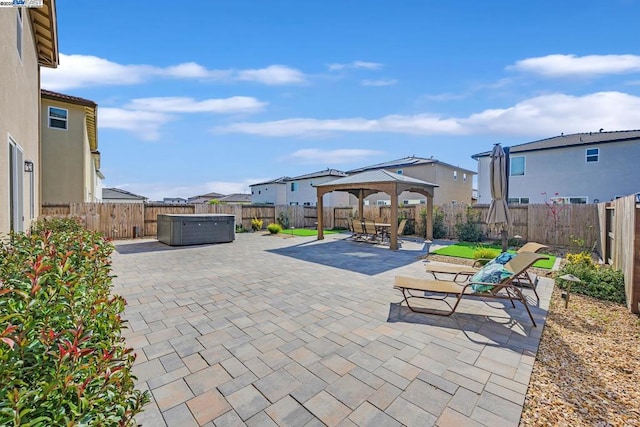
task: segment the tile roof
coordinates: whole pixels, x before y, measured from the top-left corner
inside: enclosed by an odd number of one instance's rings
[[[510,153],[515,153],[567,147],[583,145],[589,145],[623,141],[628,140],[640,139],[640,130],[626,130],[624,131],[607,131],[583,133],[579,133],[567,135],[562,135],[535,141],[509,147]],[[477,159],[480,157],[485,157],[490,155],[491,151],[484,152],[472,155],[472,158]]]
[[[68,102],[80,105],[92,107],[97,107],[97,104],[93,101],[83,98],[60,93],[51,91],[45,89],[41,89],[41,94],[43,98],[58,100],[64,102]]]
[[[223,197],[218,200],[221,202],[251,202],[251,194],[250,194],[234,193],[236,194],[231,194]]]
[[[287,176],[281,176],[283,177],[276,178],[272,180],[253,184],[252,183],[249,187],[260,185],[271,184],[283,184],[287,181],[291,180],[291,178]]]
[[[347,176],[347,173],[336,169],[327,168],[327,169],[302,175],[287,179],[291,181],[296,180],[314,178],[327,176],[331,176],[342,177]]]

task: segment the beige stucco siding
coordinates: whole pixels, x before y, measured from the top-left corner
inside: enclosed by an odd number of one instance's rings
[[[437,184],[439,187],[435,188],[434,195],[434,204],[447,204],[453,202],[467,204],[471,203],[473,175],[470,171],[449,166],[438,163],[431,163],[412,166],[408,166],[399,168],[390,168],[386,170],[392,173],[398,173],[398,169],[402,169],[402,174],[410,177]],[[405,192],[399,196],[399,204],[404,200],[419,200],[426,198],[422,195],[417,193]],[[382,193],[377,193],[367,198],[370,205],[375,205],[378,200],[389,200],[389,196]],[[454,179],[454,171],[457,171],[457,179]]]
[[[30,198],[34,198],[35,214],[37,218],[40,204],[38,166],[40,160],[38,150],[39,128],[39,71],[35,46],[29,16],[25,9],[23,16],[22,45],[22,60],[17,53],[17,8],[0,8],[0,75],[2,79],[2,90],[0,90],[0,234],[8,232],[10,227],[9,172],[8,154],[9,136],[13,139],[23,151],[25,160],[34,161],[34,194],[31,194],[29,173],[23,172],[24,166],[20,171],[23,175],[23,198],[24,230],[30,227]]]
[[[60,203],[89,201],[88,197],[93,171],[91,171],[92,164],[86,127],[84,107],[49,99],[42,98],[42,199],[44,203]],[[49,127],[49,107],[61,108],[68,111],[67,130]]]

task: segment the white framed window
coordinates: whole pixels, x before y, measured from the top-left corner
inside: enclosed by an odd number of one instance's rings
[[[598,162],[599,160],[599,148],[589,148],[591,149],[586,149],[586,161],[587,163]]]
[[[403,169],[399,169],[395,172],[399,175],[403,175]]]
[[[588,198],[586,197],[570,197],[569,199],[569,203],[572,204],[587,204],[588,202]]]
[[[391,204],[390,200],[377,200],[376,203],[377,206],[386,206]]]
[[[68,110],[56,107],[48,106],[48,116],[49,128],[53,128],[57,129],[66,130],[68,129]]]
[[[525,176],[525,157],[523,156],[510,157],[510,176]]]
[[[529,204],[529,198],[527,197],[517,197],[513,198],[508,198],[508,204]]]
[[[298,183],[296,182],[291,182],[290,189],[291,193],[292,192],[298,191]]]
[[[467,178],[467,174],[465,173],[463,173],[463,182],[466,182]]]
[[[453,173],[453,179],[454,181],[457,180],[457,175],[458,177],[457,170],[454,170]]]
[[[22,48],[23,42],[22,44],[23,26],[23,12],[21,7],[17,7],[17,16],[16,20],[17,26],[16,24],[17,30],[17,37],[16,39],[18,56],[22,62]]]
[[[294,206],[296,206],[300,204],[297,202],[290,202],[289,205]]]
[[[305,202],[304,201],[303,206],[312,206],[312,202]]]

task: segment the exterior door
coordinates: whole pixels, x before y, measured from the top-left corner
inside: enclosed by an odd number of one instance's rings
[[[16,232],[20,232],[24,231],[24,214],[23,209],[24,205],[23,188],[23,167],[23,151],[11,137],[9,137],[9,205],[10,230]]]

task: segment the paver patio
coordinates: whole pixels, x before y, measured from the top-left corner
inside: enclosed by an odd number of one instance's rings
[[[392,287],[395,274],[425,277],[422,245],[407,242],[402,250],[395,251],[344,240],[347,235],[332,235],[319,242],[312,238],[287,238],[250,233],[238,235],[234,243],[185,247],[168,247],[154,240],[117,241],[113,258],[115,290],[129,301],[125,314],[130,326],[123,334],[138,356],[134,369],[140,388],[151,390],[154,399],[136,419],[145,427],[181,426],[279,425],[283,426],[324,425],[427,426],[493,425],[514,426],[518,424],[553,285],[551,279],[539,279],[540,304],[530,290],[526,290],[538,328],[533,328],[525,310],[517,302],[515,310],[508,302],[464,300],[451,318],[413,313],[400,304],[402,295]]]

